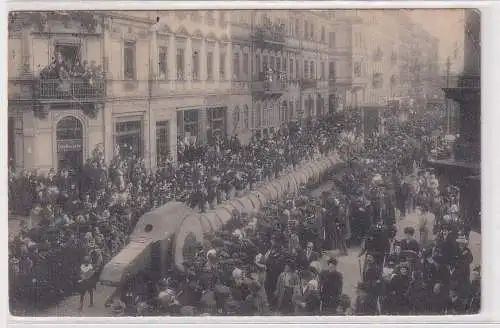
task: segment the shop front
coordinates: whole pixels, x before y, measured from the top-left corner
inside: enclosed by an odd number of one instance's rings
[[[84,163],[83,144],[83,126],[81,121],[77,118],[73,116],[66,116],[57,123],[56,130],[56,141],[57,163],[57,169],[66,169],[73,174],[78,173]]]

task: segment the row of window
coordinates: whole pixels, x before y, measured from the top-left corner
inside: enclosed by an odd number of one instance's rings
[[[300,61],[289,58],[289,65],[281,57],[257,54],[255,54],[255,62],[254,77],[267,68],[271,68],[277,72],[283,72],[292,78],[298,75],[293,73],[300,72]],[[124,49],[124,77],[127,79],[136,79],[136,63],[135,43],[131,42],[125,42]],[[235,52],[233,55],[233,79],[238,80],[245,80],[249,78],[249,54]],[[316,61],[303,60],[302,73],[303,78],[320,79],[325,79],[326,75],[326,62],[321,61],[319,69],[316,66]],[[177,48],[175,62],[175,79],[179,81],[186,81],[186,56],[185,49],[181,48]],[[160,79],[167,79],[169,75],[168,68],[168,51],[167,47],[160,47],[158,51],[158,74]],[[200,80],[201,76],[200,72],[201,68],[201,56],[199,50],[193,50],[192,57],[191,76],[193,80]],[[206,55],[207,80],[214,80],[214,52],[209,50]],[[227,79],[225,66],[226,60],[226,53],[222,51],[219,55],[219,78],[223,81]],[[328,68],[328,79],[335,79],[335,63],[330,61]]]
[[[297,78],[297,74],[294,75],[294,68],[296,73],[301,71],[299,61],[292,58],[289,59],[289,65],[287,65],[287,61],[278,56],[274,56],[255,54],[255,62],[254,77],[258,77],[260,72],[267,68],[271,68],[277,72],[282,72],[293,78]],[[303,60],[302,73],[303,78],[320,79],[324,79],[327,75],[329,80],[335,79],[336,70],[334,62],[330,62],[328,68],[328,74],[326,72],[326,62],[321,61],[319,69],[316,66],[316,61]],[[136,79],[136,63],[135,43],[131,42],[125,42],[124,49],[124,77],[127,79]],[[238,80],[245,80],[249,78],[249,54],[235,52],[233,55],[233,79]],[[186,56],[185,49],[181,48],[177,48],[175,62],[175,79],[179,81],[186,81]],[[160,47],[158,51],[158,69],[159,79],[167,79],[169,75],[168,68],[168,51],[167,47]],[[199,50],[193,50],[192,55],[192,59],[191,74],[192,80],[200,80],[201,76],[200,72],[201,68],[201,56]],[[209,50],[206,55],[207,80],[214,80],[214,52]],[[219,55],[219,78],[224,81],[227,78],[225,66],[226,60],[226,53],[222,51]]]
[[[132,120],[134,121],[118,122],[115,126],[115,144],[119,145],[120,151],[123,156],[134,155],[139,157],[143,157],[143,122],[140,120]],[[171,153],[170,140],[171,140],[170,131],[170,121],[156,121],[156,147],[157,165],[161,166],[165,160]],[[196,109],[177,112],[177,128],[179,136],[199,136],[199,111]],[[216,135],[224,135],[226,132],[226,114],[227,110],[224,106],[220,108],[212,108],[208,109],[207,114],[208,126],[207,137],[209,141]]]
[[[135,43],[127,41],[124,46],[124,77],[127,79],[136,79],[136,68],[135,64],[136,60]],[[175,79],[179,81],[183,81],[187,79],[186,64],[186,54],[184,48],[176,48],[175,64],[176,70],[175,75]],[[160,79],[168,79],[168,47],[160,47],[158,50],[158,74]],[[193,50],[192,57],[191,76],[193,80],[200,80],[201,58],[200,52],[197,50]],[[206,56],[207,80],[214,80],[214,64],[215,57],[213,51],[209,50]],[[222,51],[219,55],[219,76],[221,80],[226,80],[226,71],[225,67],[226,59],[226,54]]]

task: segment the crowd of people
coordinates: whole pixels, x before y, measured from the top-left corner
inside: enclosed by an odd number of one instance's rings
[[[41,305],[78,290],[79,270],[83,259],[88,257],[96,268],[93,279],[97,279],[99,271],[105,263],[120,251],[127,242],[127,237],[141,215],[174,199],[185,201],[192,207],[203,211],[251,188],[257,183],[274,178],[290,167],[330,151],[335,143],[336,129],[330,129],[331,121],[327,120],[291,125],[272,135],[251,141],[248,145],[242,146],[237,137],[217,139],[212,146],[202,146],[178,141],[178,166],[169,160],[155,172],[147,172],[142,159],[117,147],[114,158],[108,166],[104,161],[104,151],[99,145],[77,175],[64,168],[57,172],[51,169],[46,176],[39,175],[37,171],[16,172],[11,168],[9,175],[9,212],[23,216],[19,234],[11,237],[9,245],[9,267],[12,278],[10,282],[12,301],[31,300]]]
[[[120,296],[108,304],[116,315],[315,315],[446,314],[477,313],[480,306],[480,268],[473,268],[471,277],[472,252],[466,247],[470,230],[468,223],[459,216],[460,190],[453,186],[440,186],[432,169],[420,169],[438,140],[420,127],[430,123],[414,122],[388,124],[387,133],[365,136],[356,128],[358,116],[331,116],[318,120],[290,124],[263,138],[254,138],[245,146],[236,137],[216,138],[211,145],[202,145],[178,139],[178,164],[167,158],[156,172],[147,172],[143,159],[116,149],[114,158],[109,165],[105,164],[102,147],[97,147],[78,175],[71,175],[68,170],[52,171],[42,178],[36,171],[17,174],[12,170],[9,175],[9,210],[25,217],[19,234],[9,242],[10,302],[32,300],[41,305],[69,293],[80,291],[82,308],[85,294],[90,292],[90,305],[101,267],[121,250],[141,215],[173,199],[181,200],[203,212],[236,195],[240,196],[260,182],[271,180],[305,160],[318,159],[337,150],[346,164],[334,173],[332,188],[315,197],[309,192],[316,186],[304,186],[299,193],[266,205],[259,213],[233,213],[232,219],[219,231],[206,237],[186,258],[183,271],[176,271],[157,283],[146,272],[141,279],[132,279],[124,287]],[[342,258],[354,244],[361,244],[360,277],[356,299],[352,301],[343,289]],[[419,217],[418,242],[413,227],[404,228],[405,239],[396,240],[396,223],[414,210]],[[338,250],[338,257],[329,257],[333,248]]]
[[[351,130],[339,134],[337,146],[347,164],[343,170],[335,173],[333,187],[319,197],[313,197],[310,193],[311,186],[304,186],[300,193],[267,205],[258,213],[233,213],[232,219],[218,232],[205,236],[203,243],[198,243],[184,263],[184,271],[175,272],[156,283],[148,279],[148,273],[144,271],[142,279],[128,281],[121,296],[109,304],[116,315],[312,315],[365,315],[454,314],[477,313],[480,307],[480,267],[475,267],[471,271],[472,254],[467,245],[470,228],[459,215],[460,193],[455,186],[440,186],[432,169],[418,169],[422,153],[421,136],[416,137],[410,123],[392,128],[390,135],[376,135],[364,141]],[[350,245],[361,242],[360,280],[354,301],[344,291],[341,256],[330,257],[330,250],[339,249],[338,255],[348,254]],[[419,217],[418,230],[419,240],[415,239],[415,228],[411,226],[404,228],[404,238],[397,241],[397,223],[408,213],[415,213]]]
[[[82,62],[76,58],[65,57],[58,51],[51,63],[40,71],[40,78],[42,82],[40,92],[43,95],[49,92],[53,97],[54,93],[71,94],[78,98],[79,95],[89,97],[98,96],[98,92],[103,91],[95,84],[104,79],[104,73],[102,65],[96,65],[95,61],[91,61],[90,64],[85,60]],[[43,83],[43,81],[48,81],[49,84]]]

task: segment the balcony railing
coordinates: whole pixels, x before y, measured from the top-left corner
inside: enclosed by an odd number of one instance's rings
[[[302,89],[307,89],[316,88],[317,86],[317,80],[313,79],[302,79],[301,81],[301,85]]]
[[[80,78],[74,78],[65,80],[55,79],[40,79],[35,85],[35,94],[39,99],[54,100],[93,100],[103,98],[106,93],[106,81],[103,79],[93,79],[89,80]]]
[[[445,79],[445,84],[449,88],[461,88],[476,89],[480,89],[481,85],[481,80],[479,75],[461,75],[457,76],[449,76],[446,83],[446,76]]]
[[[272,81],[257,81],[251,82],[251,88],[252,92],[274,93],[282,93],[286,90],[288,83],[287,81],[283,80],[274,80]]]

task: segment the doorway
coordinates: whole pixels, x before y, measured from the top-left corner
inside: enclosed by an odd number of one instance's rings
[[[59,121],[56,128],[57,155],[58,167],[60,169],[67,169],[72,174],[77,174],[83,166],[83,126],[80,120],[72,116],[67,116]]]

